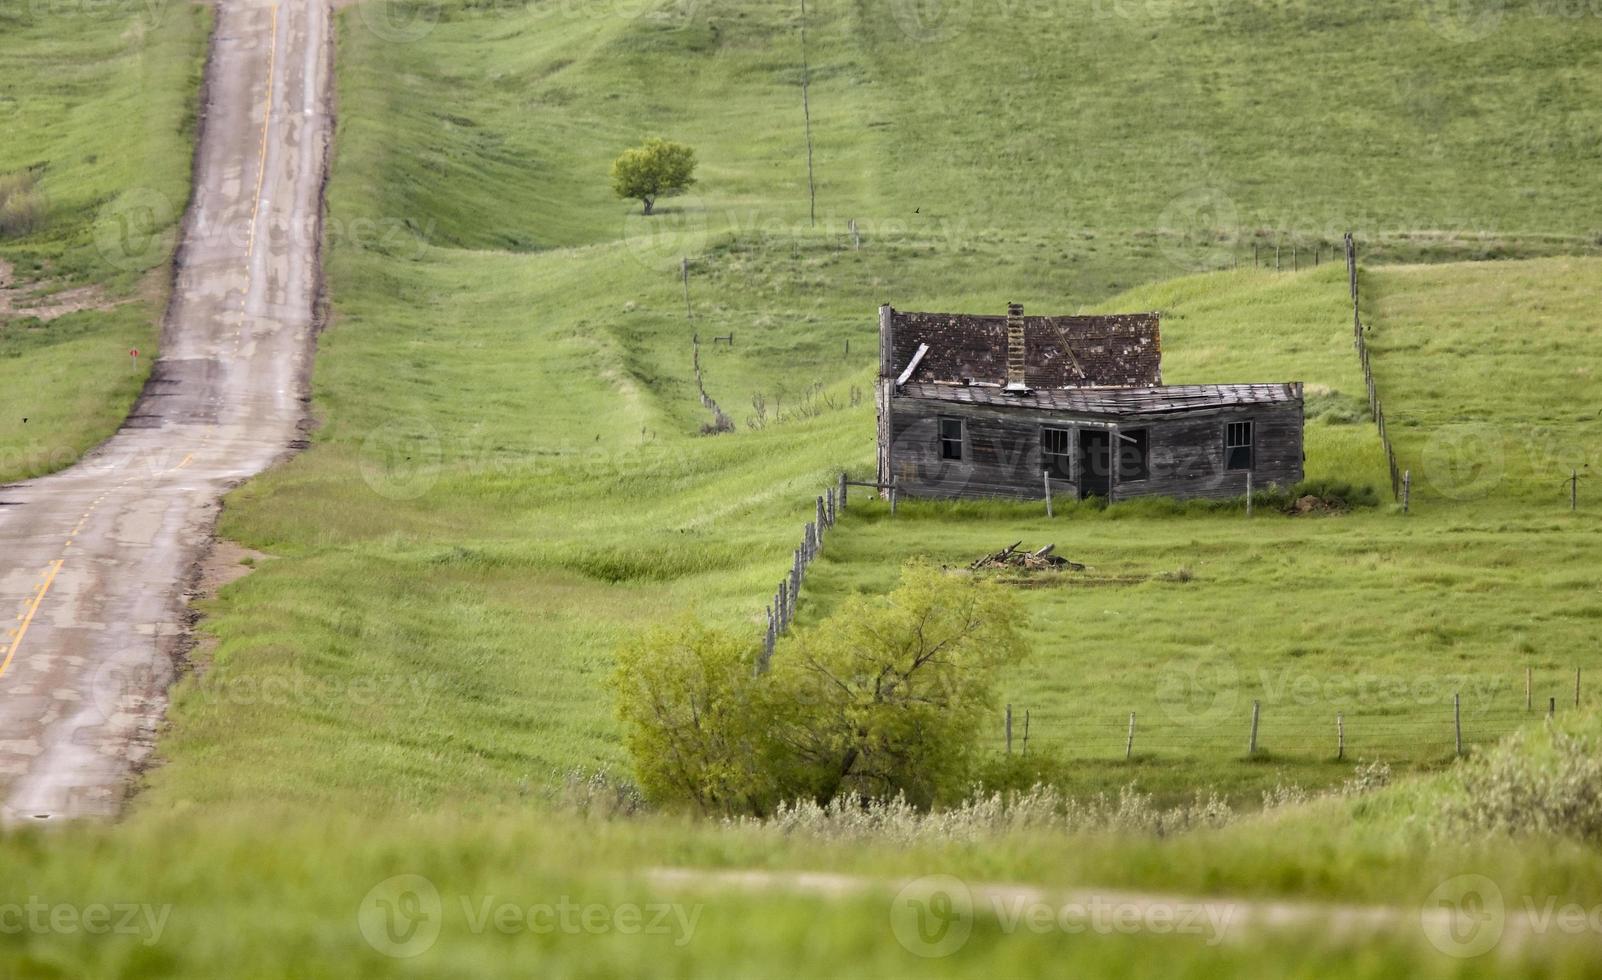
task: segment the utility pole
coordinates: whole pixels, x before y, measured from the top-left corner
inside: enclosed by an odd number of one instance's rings
[[[809,86],[809,72],[806,48],[806,23],[807,13],[805,0],[800,0],[801,16],[800,34],[802,61],[802,88],[808,175],[809,201],[809,214],[810,226],[815,227],[816,223],[814,170],[813,165],[813,144],[810,125]]]

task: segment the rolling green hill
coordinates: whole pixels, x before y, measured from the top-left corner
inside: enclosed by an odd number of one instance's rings
[[[313,448],[229,496],[223,534],[274,556],[205,607],[215,651],[174,690],[170,728],[127,824],[0,847],[5,876],[66,897],[114,887],[178,904],[173,943],[69,946],[32,938],[21,962],[37,971],[207,975],[242,961],[342,975],[497,972],[750,974],[779,961],[802,973],[1001,975],[1046,969],[1175,974],[1580,975],[1590,964],[1554,944],[1471,962],[1438,955],[1413,933],[1354,949],[1343,936],[1297,934],[1215,950],[1151,941],[1030,941],[986,920],[963,956],[916,963],[893,943],[882,897],[832,900],[760,893],[708,899],[708,929],[694,946],[553,935],[518,943],[451,918],[448,939],[416,962],[379,957],[352,928],[365,894],[392,874],[424,873],[453,901],[661,898],[646,866],[828,868],[894,879],[920,874],[1395,904],[1415,912],[1436,882],[1469,872],[1491,875],[1508,893],[1595,903],[1595,854],[1578,847],[1437,839],[1430,819],[1452,750],[1451,694],[1459,692],[1471,750],[1525,723],[1524,668],[1543,700],[1596,673],[1601,493],[1585,482],[1576,515],[1556,479],[1596,453],[1597,251],[1593,189],[1602,22],[1510,1],[1491,25],[1398,0],[1347,13],[1291,3],[946,5],[947,21],[925,22],[911,4],[809,3],[808,50],[819,196],[817,227],[808,220],[797,10],[739,1],[715,6],[424,5],[405,44],[350,7],[341,14],[332,228],[370,220],[393,234],[331,243],[332,322],[319,343]],[[1214,789],[1249,811],[1282,782],[1334,786],[1375,757],[1423,777],[1375,798],[1302,806],[1161,843],[1122,834],[833,845],[763,829],[576,816],[553,803],[572,767],[626,769],[604,684],[618,641],[681,608],[751,633],[823,486],[872,460],[874,309],[1160,309],[1170,381],[1304,380],[1310,393],[1309,476],[1324,485],[1382,486],[1386,478],[1351,342],[1343,272],[1329,261],[1346,228],[1359,231],[1370,343],[1398,454],[1417,479],[1411,515],[1389,501],[1323,517],[1144,502],[1043,514],[1034,505],[853,502],[802,595],[803,622],[857,591],[883,591],[907,555],[964,563],[1017,539],[1046,543],[1093,567],[1081,578],[1025,591],[1035,656],[1004,680],[1005,698],[1033,720],[1029,756],[1003,760],[998,717],[985,773],[1002,782],[1046,778],[1077,794],[1140,786],[1167,802]],[[605,170],[615,153],[653,132],[692,143],[703,161],[700,186],[649,220],[607,196]],[[689,367],[698,334],[709,388],[740,429],[706,437]],[[1250,702],[1262,704],[1261,756],[1243,759]],[[1139,718],[1135,760],[1122,759],[1130,711]],[[1333,760],[1337,712],[1346,722],[1347,758]],[[247,938],[221,919],[243,909],[255,928]],[[677,270],[689,258],[689,317]]]
[[[203,6],[182,2],[139,5],[28,3],[0,6],[0,260],[14,267],[16,307],[0,302],[0,484],[60,469],[116,430],[142,386],[155,349],[167,285],[165,275],[186,201],[208,12]],[[74,311],[41,319],[22,307],[65,303]]]

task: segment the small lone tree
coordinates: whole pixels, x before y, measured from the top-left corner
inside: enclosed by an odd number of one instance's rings
[[[610,173],[614,191],[620,198],[641,200],[644,215],[652,215],[657,198],[681,192],[696,182],[693,174],[696,164],[694,150],[688,146],[653,136],[640,146],[626,150],[612,164]]]

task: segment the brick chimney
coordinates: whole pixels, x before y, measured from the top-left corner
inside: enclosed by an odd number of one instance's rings
[[[1021,393],[1028,391],[1025,375],[1026,371],[1026,344],[1022,304],[1010,303],[1008,307],[1006,326],[1007,336],[1007,383],[1004,390],[1008,392]]]

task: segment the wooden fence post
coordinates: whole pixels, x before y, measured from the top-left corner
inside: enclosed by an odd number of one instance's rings
[[[1131,711],[1130,715],[1125,757],[1126,761],[1131,760],[1136,728],[1136,713]]]
[[[686,307],[687,320],[693,320],[693,314],[691,306],[689,288],[689,265],[687,257],[681,257],[681,274],[683,282],[683,289]]]
[[[835,489],[832,487],[828,487],[826,492],[827,512],[827,523],[831,528],[835,525],[837,517],[836,510],[836,502]]]
[[[1048,518],[1053,518],[1053,513],[1052,494],[1049,470],[1043,470],[1043,475],[1046,511]]]
[[[1548,719],[1551,720],[1555,715],[1555,707],[1556,697],[1549,697]]]
[[[853,242],[853,249],[860,252],[860,236],[856,220],[854,218],[849,220],[849,227]]]
[[[1257,749],[1258,733],[1260,713],[1260,701],[1254,699],[1252,707],[1252,713],[1248,752],[1248,756],[1255,756]]]
[[[1022,744],[1022,754],[1027,756],[1030,733],[1030,725],[1031,713],[1029,709],[1026,709],[1025,714],[1024,726]]]
[[[1533,711],[1532,692],[1532,668],[1527,666],[1525,671],[1526,691],[1526,709],[1527,713]]]
[[[1338,712],[1337,715],[1337,761],[1344,760],[1344,721],[1343,714]]]
[[[1577,469],[1571,469],[1571,512],[1577,511],[1577,480],[1578,476]]]
[[[1410,492],[1411,480],[1410,469],[1404,471],[1402,486],[1403,491],[1402,500],[1404,514],[1408,513],[1410,508]]]
[[[842,471],[840,475],[838,493],[838,498],[839,508],[842,512],[846,509],[847,497],[848,477],[846,472]]]
[[[1248,518],[1252,516],[1253,502],[1253,481],[1252,472],[1248,470],[1246,476],[1246,515]]]
[[[1005,732],[1006,754],[1011,755],[1012,749],[1012,705],[1008,703],[1005,709],[1005,720],[1004,724]]]
[[[1454,713],[1455,754],[1462,757],[1463,751],[1460,700],[1460,693],[1454,693],[1453,705]]]
[[[890,514],[893,518],[896,514],[897,500],[897,489],[894,483],[892,482],[889,489],[889,498]]]

